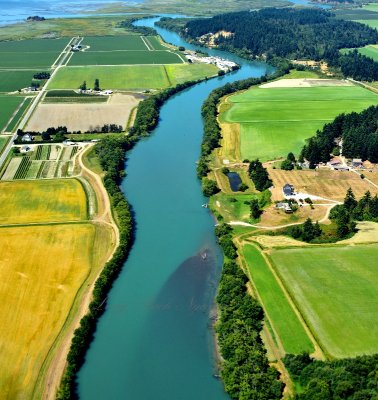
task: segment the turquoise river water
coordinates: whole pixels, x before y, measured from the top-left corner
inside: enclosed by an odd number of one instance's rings
[[[228,399],[221,382],[213,377],[216,372],[215,349],[211,326],[211,316],[222,263],[222,256],[214,236],[214,221],[208,210],[200,206],[207,201],[201,193],[200,183],[196,176],[196,162],[199,157],[203,128],[200,111],[203,102],[212,90],[229,82],[250,77],[257,77],[273,71],[271,67],[263,63],[245,61],[229,53],[213,50],[207,52],[237,61],[242,67],[239,71],[201,83],[174,96],[162,107],[160,123],[150,137],[140,141],[128,155],[126,167],[127,176],[121,186],[135,212],[136,228],[136,239],[128,259],[108,298],[107,310],[99,322],[96,334],[78,378],[78,390],[80,399],[180,400],[217,400]],[[157,28],[160,35],[168,42],[193,48],[176,34]],[[158,18],[140,20],[139,25],[152,26]]]

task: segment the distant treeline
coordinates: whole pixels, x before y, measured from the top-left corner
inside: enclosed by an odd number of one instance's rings
[[[291,59],[304,58],[318,60],[323,59],[327,49],[353,48],[376,43],[378,39],[378,32],[370,27],[355,22],[336,19],[334,14],[320,9],[272,8],[266,8],[261,10],[229,13],[215,16],[213,18],[189,20],[182,30],[183,34],[193,39],[209,33],[215,33],[221,31],[231,32],[233,34],[226,37],[222,35],[215,39],[215,43],[224,48],[237,49],[245,49],[255,56],[264,56],[268,59],[277,56]]]
[[[284,385],[279,379],[279,374],[277,370],[269,365],[265,349],[260,336],[263,324],[264,313],[262,308],[259,304],[247,291],[248,278],[234,261],[226,261],[223,267],[217,298],[220,314],[220,318],[216,326],[216,330],[221,354],[224,360],[221,367],[221,375],[226,391],[232,399],[262,399],[276,400],[281,399]],[[231,228],[225,224],[217,227],[216,233],[221,244],[224,237],[229,236]]]
[[[140,35],[147,36],[153,36],[157,35],[157,33],[155,29],[148,27],[141,26],[137,26],[133,25],[134,22],[143,18],[134,17],[136,18],[132,18],[119,22],[117,25],[118,28],[124,28],[135,33],[142,34]]]
[[[122,136],[118,138],[110,137],[104,139],[96,145],[95,150],[105,174],[103,182],[111,200],[112,207],[115,213],[120,235],[120,243],[110,261],[106,263],[104,268],[95,284],[92,301],[89,306],[89,312],[81,319],[79,328],[75,330],[74,335],[67,358],[67,365],[57,395],[57,399],[64,400],[77,398],[76,376],[85,359],[85,355],[94,335],[98,318],[102,315],[105,310],[107,295],[114,281],[120,272],[128,254],[133,238],[133,222],[129,205],[119,186],[124,175],[124,165],[126,154],[138,141],[142,137],[147,136],[158,124],[160,108],[169,97],[199,82],[193,81],[178,85],[148,98],[139,104],[136,119],[133,127],[128,136]]]
[[[378,398],[378,354],[367,356],[330,361],[319,361],[311,359],[306,353],[301,355],[288,355],[284,358],[284,362],[292,378],[301,386],[301,393],[294,396],[294,400],[374,400]]]
[[[321,162],[326,162],[330,160],[331,154],[335,146],[335,139],[342,138],[343,156],[350,158],[360,158],[364,160],[368,160],[375,163],[378,162],[378,106],[372,106],[359,113],[355,112],[348,114],[342,114],[336,117],[333,122],[325,125],[321,131],[318,130],[315,136],[309,139],[307,144],[303,148],[301,154],[301,158],[306,158],[310,163],[310,168]]]

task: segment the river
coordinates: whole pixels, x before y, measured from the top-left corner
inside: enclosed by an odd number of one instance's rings
[[[248,62],[226,52],[211,50],[209,52],[235,61],[243,66],[240,70],[228,75],[201,83],[174,96],[162,107],[160,124],[150,137],[140,141],[128,155],[126,167],[127,176],[121,186],[133,208],[136,221],[136,239],[128,259],[108,298],[107,309],[100,321],[92,344],[78,378],[78,391],[81,399],[184,400],[215,400],[228,399],[221,382],[212,376],[216,373],[213,341],[210,318],[222,264],[222,256],[214,236],[214,221],[208,210],[200,206],[206,202],[201,192],[200,183],[196,176],[196,161],[199,157],[203,128],[200,111],[203,102],[212,90],[229,82],[253,76],[257,77],[273,70],[264,63]],[[158,32],[166,41],[189,48],[193,48],[178,35],[157,27]],[[151,26],[158,18],[140,20],[140,25]]]

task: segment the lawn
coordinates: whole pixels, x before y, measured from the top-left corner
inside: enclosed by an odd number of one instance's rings
[[[86,223],[85,224],[17,227],[9,228],[0,228],[0,242],[2,250],[2,258],[0,272],[0,295],[3,300],[0,310],[1,325],[0,330],[1,351],[0,356],[0,387],[1,397],[9,399],[24,398],[43,398],[39,393],[32,393],[38,378],[43,386],[43,376],[54,352],[48,352],[60,343],[55,341],[60,333],[65,334],[78,310],[78,295],[88,288],[86,282],[91,282],[108,255],[110,239],[109,229]]]
[[[244,92],[231,96],[228,100],[231,105],[221,116],[221,121],[240,124],[241,159],[247,159],[259,158],[264,161],[284,156],[291,151],[298,154],[306,139],[314,135],[317,129],[321,129],[325,123],[332,121],[336,116],[343,112],[360,111],[371,105],[377,104],[378,98],[376,94],[357,86],[328,86],[318,87],[276,87],[266,88],[254,87]]]
[[[59,180],[16,181],[8,182],[0,182],[0,208],[2,211],[0,215],[0,224],[48,223],[49,222],[78,221],[87,219],[87,210],[86,195],[80,183],[75,179],[63,179]]]
[[[145,51],[141,50],[131,50],[125,51],[121,50],[113,51],[88,51],[75,53],[69,61],[69,65],[73,66],[77,65],[81,66],[90,65],[127,65],[140,64],[144,65],[153,64],[172,64],[183,63],[183,60],[174,52],[162,50],[154,51],[149,51],[146,49]]]
[[[246,244],[241,251],[248,268],[249,273],[261,299],[264,309],[267,314],[272,325],[282,343],[284,350],[288,353],[298,354],[305,351],[310,353],[314,351],[314,347],[303,326],[297,316],[277,281],[260,252],[254,245]]]
[[[6,126],[8,122],[21,103],[23,102],[24,98],[25,97],[0,95],[0,131],[2,131]]]
[[[378,258],[378,244],[370,245],[342,246],[272,250],[271,257],[286,286],[294,298],[305,319],[326,352],[332,357],[353,357],[359,355],[376,353],[378,349],[378,320],[377,316],[378,304],[378,276],[376,272],[376,262]]]

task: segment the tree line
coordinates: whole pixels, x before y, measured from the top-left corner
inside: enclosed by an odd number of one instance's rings
[[[360,23],[335,18],[334,14],[320,9],[272,8],[266,8],[258,11],[246,11],[221,14],[210,18],[189,20],[181,29],[182,34],[192,39],[196,39],[204,35],[221,31],[232,32],[230,36],[219,36],[214,42],[222,48],[231,49],[245,49],[250,55],[271,58],[275,56],[291,59],[304,58],[318,60],[323,59],[326,51],[331,49],[353,48],[378,43],[378,31]]]
[[[221,354],[223,358],[221,369],[221,375],[226,391],[232,399],[267,400],[281,399],[284,385],[279,379],[279,372],[269,365],[264,346],[260,336],[263,324],[264,313],[262,308],[259,304],[248,292],[246,286],[248,279],[235,261],[226,261],[223,267],[217,298],[217,302],[220,312],[220,317],[216,325],[216,331]],[[219,242],[223,246],[224,238],[231,237],[232,228],[224,223],[216,228],[216,232]]]
[[[364,160],[368,160],[375,163],[378,162],[378,137],[377,133],[378,125],[378,106],[372,106],[359,113],[355,112],[347,114],[341,114],[335,118],[333,122],[325,125],[322,130],[318,130],[315,136],[309,139],[307,143],[302,149],[300,159],[306,158],[310,164],[310,168],[314,168],[319,162],[326,162],[330,160],[332,151],[334,151],[336,139],[342,139],[343,156],[350,158],[360,158]]]
[[[284,359],[285,365],[294,381],[298,382],[301,388],[301,393],[295,395],[293,400],[374,400],[378,398],[378,354],[368,356],[366,355],[354,358],[349,358],[330,361],[321,361],[312,359],[308,354],[292,355],[288,354]]]

